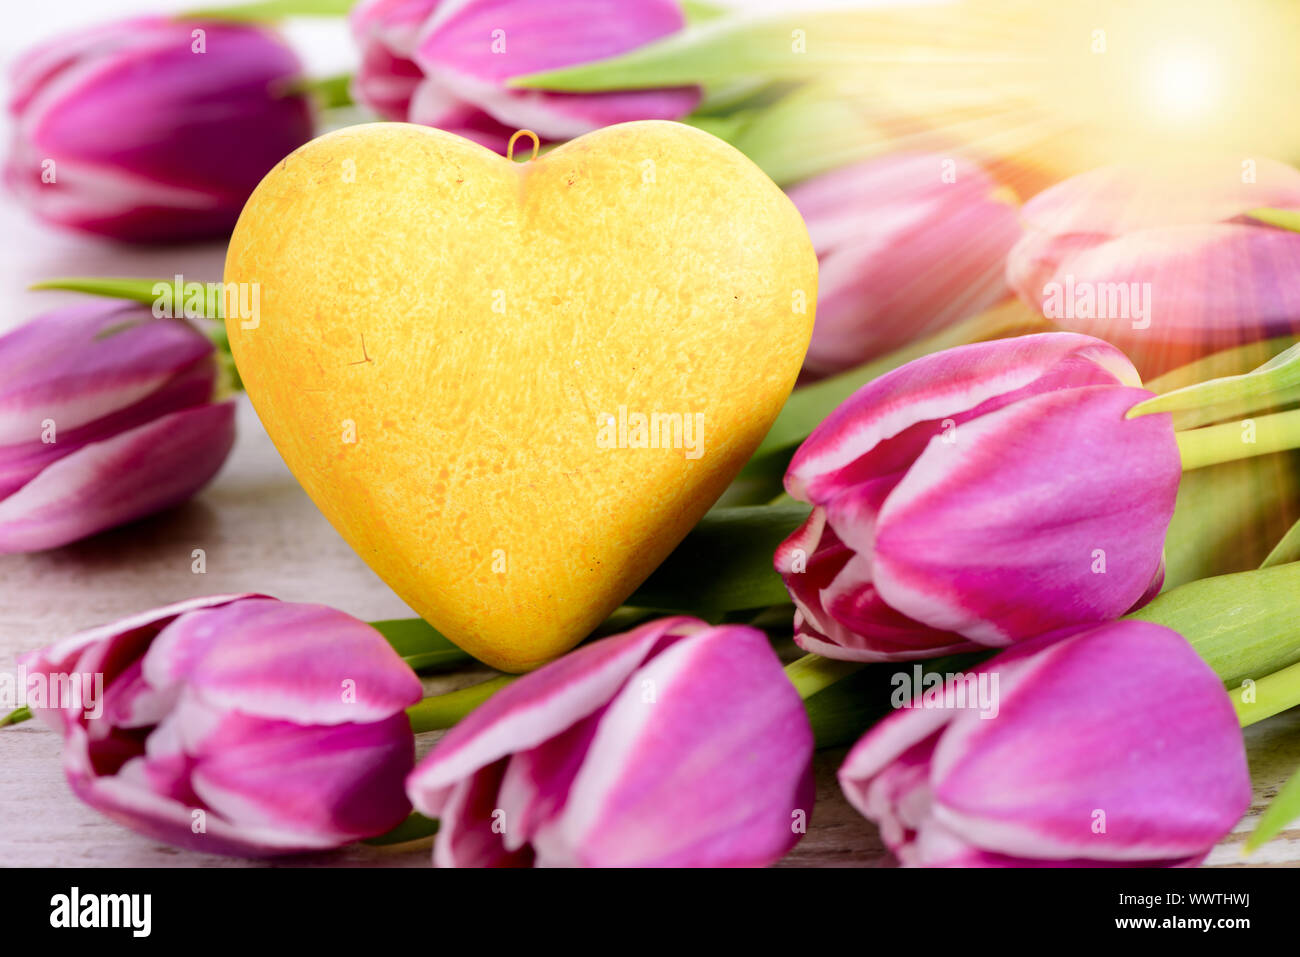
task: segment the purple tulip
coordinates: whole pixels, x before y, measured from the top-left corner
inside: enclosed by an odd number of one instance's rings
[[[356,8],[351,17],[352,30],[362,49],[362,63],[354,84],[354,95],[383,116],[447,129],[502,152],[515,129],[530,128],[545,141],[571,138],[609,124],[642,119],[676,119],[692,111],[700,96],[695,87],[573,94],[507,88],[506,80],[544,70],[579,64],[620,54],[682,29],[685,19],[676,0],[577,0],[541,11],[529,0],[470,0],[458,3],[435,0],[368,0]]]
[[[1185,161],[1177,169],[1110,166],[1074,177],[1039,194],[1022,208],[1026,234],[1008,255],[1008,280],[1023,301],[1063,328],[1099,336],[1120,345],[1148,369],[1162,369],[1213,350],[1268,336],[1294,333],[1300,310],[1300,233],[1274,228],[1244,214],[1261,206],[1300,210],[1300,171],[1270,160]]]
[[[762,632],[743,626],[709,627],[696,619],[667,618],[581,648],[502,689],[448,733],[410,776],[406,787],[417,810],[441,820],[433,858],[439,866],[760,866],[777,860],[796,843],[812,806],[812,735],[803,705]]]
[[[141,306],[96,302],[50,312],[0,337],[0,554],[53,548],[179,504],[201,489],[220,469],[234,441],[234,402],[211,402],[217,374],[213,346],[202,334],[180,320],[155,319]]]
[[[420,681],[376,630],[344,613],[319,605],[283,603],[258,595],[197,598],[82,633],[21,659],[31,677],[102,675],[102,696],[88,717],[85,697],[33,710],[65,738],[64,769],[77,797],[140,834],[186,848],[214,853],[260,856],[329,848],[386,832],[403,820],[411,809],[401,786],[414,761],[414,740],[405,708],[422,698]]]
[[[815,506],[807,522],[778,548],[775,563],[796,605],[796,642],[809,651],[834,658],[869,661],[921,658],[980,647],[1000,647],[1058,628],[1115,618],[1159,590],[1163,540],[1174,506],[1182,466],[1171,422],[1164,414],[1125,419],[1127,409],[1148,396],[1124,354],[1101,340],[1070,333],[1048,333],[963,346],[918,359],[863,386],[824,421],[795,454],[784,481],[790,496]]]
[[[815,326],[804,368],[817,376],[856,366],[988,308],[1011,294],[1004,279],[1006,255],[1021,233],[1016,208],[999,196],[1000,186],[975,164],[931,154],[897,154],[839,169],[794,186],[788,193],[806,221],[819,261],[819,291]]]
[[[849,753],[838,775],[850,804],[879,825],[883,840],[906,866],[1194,866],[1232,828],[1249,806],[1251,789],[1238,719],[1221,682],[1177,631],[1142,621],[1119,621],[1027,642],[986,662],[976,672],[948,678],[948,703],[961,703],[957,682],[969,684],[976,675],[997,676],[997,715],[986,719],[973,707],[916,707],[899,710],[868,732]]]
[[[313,135],[308,99],[286,92],[302,71],[297,57],[276,35],[256,26],[150,17],[103,25],[59,38],[28,52],[13,68],[10,105],[15,131],[5,177],[17,194],[43,220],[120,240],[146,242],[187,240],[223,236],[231,230],[250,192],[274,165]]]

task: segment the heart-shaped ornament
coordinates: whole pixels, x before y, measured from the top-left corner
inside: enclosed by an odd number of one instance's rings
[[[812,330],[818,265],[800,215],[779,189],[742,154],[707,133],[669,122],[639,122],[604,128],[526,162],[514,162],[445,131],[397,123],[352,126],[323,136],[295,151],[264,179],[247,204],[231,239],[225,276],[254,308],[228,310],[227,327],[237,367],[258,414],[290,469],[335,528],[404,601],[466,651],[504,671],[527,671],[573,647],[623,601],[673,549],[722,492],[765,434],[794,384]]]

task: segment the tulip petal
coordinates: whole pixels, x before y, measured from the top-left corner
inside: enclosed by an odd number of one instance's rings
[[[603,639],[582,647],[501,689],[452,729],[422,761],[407,781],[407,790],[415,807],[427,816],[441,816],[455,784],[511,753],[533,748],[601,708],[661,642],[707,627],[695,619],[679,617],[657,620],[619,636]]]
[[[423,690],[416,675],[372,626],[328,606],[251,599],[225,606],[184,613],[158,635],[144,661],[144,674],[149,683],[161,691],[181,684],[212,708],[237,711],[251,717],[325,726],[384,720],[421,699]]]
[[[955,634],[933,630],[895,611],[883,602],[871,579],[871,562],[865,554],[856,554],[841,542],[825,521],[825,509],[815,508],[806,523],[777,549],[776,564],[797,609],[793,639],[806,651],[841,660],[866,661],[906,660],[978,648],[974,644]]]
[[[507,151],[508,142],[517,127],[504,125],[476,105],[458,99],[434,80],[426,77],[417,87],[410,102],[407,119],[411,122],[434,127],[456,134],[502,154]]]
[[[53,463],[14,494],[0,502],[0,553],[51,549],[184,502],[211,480],[223,463],[234,441],[234,402],[230,401],[171,413],[106,440],[92,443]]]
[[[149,838],[198,852],[258,858],[288,853],[324,849],[338,844],[324,843],[308,833],[287,831],[281,828],[231,824],[205,807],[154,790],[155,780],[146,770],[145,757],[137,757],[127,762],[114,774],[104,775],[96,771],[87,760],[85,728],[76,727],[64,741],[64,768],[70,787],[78,798],[111,819]]]
[[[1061,303],[1075,308],[1055,310],[1048,318],[1062,327],[1120,342],[1141,341],[1239,344],[1254,339],[1294,333],[1300,324],[1300,287],[1293,279],[1300,271],[1300,233],[1258,224],[1218,223],[1178,225],[1144,230],[1074,248],[1055,247],[1041,255],[1056,259],[1052,276],[1036,288],[1020,288],[1021,294],[1043,309],[1046,281],[1063,284],[1067,275],[1075,290],[1092,289],[1096,306]],[[1139,295],[1147,305],[1142,316],[1132,308],[1114,308],[1109,301],[1111,289],[1126,290],[1128,301]],[[1021,282],[1035,281],[1039,276],[1026,276]]]
[[[449,789],[449,796],[443,803],[438,836],[434,846],[433,861],[437,867],[497,867],[530,866],[534,860],[532,848],[508,851],[497,826],[499,809],[497,796],[505,771],[507,760],[499,760],[476,771]]]
[[[62,39],[20,64],[11,111],[15,113],[15,143],[5,168],[5,179],[38,214],[54,222],[119,239],[146,241],[189,239],[228,233],[252,188],[280,159],[312,136],[310,104],[304,95],[287,95],[285,85],[301,76],[301,65],[292,50],[272,32],[255,25],[211,22],[203,24],[203,49],[197,49],[193,23],[169,17],[147,17],[96,27],[66,41]]]
[[[30,674],[39,674],[47,678],[55,675],[84,674],[103,674],[105,688],[110,687],[118,676],[142,655],[158,632],[169,622],[188,611],[216,607],[247,598],[262,597],[251,594],[230,594],[191,599],[155,609],[109,624],[82,631],[44,648],[21,655],[18,660]],[[62,709],[34,709],[37,715],[52,722],[56,731],[65,731],[68,723],[80,723],[82,709],[69,707]]]
[[[795,498],[817,504],[839,492],[859,474],[876,471],[875,459],[858,466],[858,460],[871,453],[897,467],[907,461],[940,427],[926,424],[974,417],[1030,395],[1061,388],[1114,383],[1138,385],[1137,372],[1118,349],[1098,339],[1065,333],[1048,333],[972,344],[921,357],[866,384],[824,420],[795,454],[785,478],[786,490]],[[887,442],[897,437],[904,445],[902,453]],[[840,537],[853,544],[839,528]]]
[[[538,864],[581,864],[585,866],[737,866],[767,864],[796,844],[798,816],[811,814],[812,735],[802,703],[763,634],[747,627],[726,626],[704,630],[673,644],[643,666],[610,704],[572,787],[560,819],[537,835]]]
[[[304,726],[290,721],[269,721],[227,711],[218,727],[206,736],[202,753],[196,754],[191,780],[195,792],[214,813],[236,828],[251,827],[263,840],[268,832],[282,833],[282,846],[330,847],[386,832],[401,822],[411,811],[401,784],[414,763],[414,739],[404,712],[370,723]]]
[[[1179,634],[1161,626],[1133,620],[1087,630],[1045,646],[1031,676],[1025,673],[1012,683],[1004,679],[999,716],[989,721],[965,711],[935,749],[932,771],[937,819],[957,834],[984,849],[1023,858],[1072,858],[1142,861],[1197,857],[1224,835],[1248,808],[1251,794],[1243,743],[1235,712],[1217,677]]]
[[[994,196],[998,185],[975,164],[930,154],[898,154],[835,170],[794,187],[789,194],[805,219],[819,259],[819,290],[816,323],[805,366],[812,373],[829,373],[855,365],[987,308],[1010,294],[1005,280],[1006,255],[1021,234],[1016,208]]]
[[[213,353],[212,343],[184,321],[154,319],[147,310],[134,304],[92,303],[55,310],[0,337],[0,364],[6,371],[0,387],[0,449],[20,443],[40,444],[43,420],[51,420],[58,429],[55,447],[76,429],[139,403],[181,372]],[[188,406],[210,397],[212,372],[207,392]]]
[[[508,89],[505,84],[509,79],[544,70],[597,60],[623,53],[681,29],[685,23],[680,7],[670,0],[574,0],[566,6],[563,17],[544,12],[526,0],[476,0],[470,3],[441,5],[426,26],[413,57],[425,73],[458,98],[477,105],[506,125],[530,128],[549,138],[570,138],[605,125],[640,119],[676,119],[693,110],[700,96],[695,87],[577,94]]]
[[[580,768],[606,709],[602,708],[532,749],[518,752],[510,757],[500,783],[497,803],[504,816],[504,847],[514,852],[534,839],[541,827],[551,821],[562,810],[573,781]]]
[[[887,605],[935,629],[954,632],[986,645],[998,646],[1073,624],[1117,617],[1135,605],[1159,570],[1163,543],[1181,475],[1181,461],[1169,419],[1156,415],[1125,420],[1125,411],[1151,394],[1141,390],[1104,385],[1036,395],[962,425],[955,443],[933,440],[884,503],[874,536],[874,580]]]
[[[1215,158],[1180,157],[1177,166],[1159,165],[1150,166],[1112,165],[1074,176],[1038,194],[1023,207],[1022,216],[1030,230],[1053,236],[1080,234],[1115,236],[1151,228],[1224,222],[1261,207],[1300,209],[1300,170],[1267,158],[1254,159],[1255,175],[1252,181],[1243,176],[1239,157]]]

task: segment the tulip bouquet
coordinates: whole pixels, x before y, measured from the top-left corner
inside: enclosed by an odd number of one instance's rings
[[[125,244],[230,238],[226,277],[174,314],[170,279],[52,276],[39,286],[93,296],[0,334],[0,559],[57,548],[178,505],[214,479],[233,446],[235,410],[247,394],[292,471],[344,538],[424,618],[364,622],[339,609],[249,593],[189,598],[26,651],[18,660],[30,688],[95,687],[97,695],[30,694],[0,725],[38,717],[63,737],[63,771],[76,797],[148,838],[200,851],[255,858],[430,839],[437,866],[763,866],[782,860],[815,824],[814,766],[830,761],[839,793],[907,867],[1184,866],[1199,864],[1251,809],[1246,727],[1300,705],[1300,343],[1300,170],[1278,159],[1138,159],[1077,170],[990,135],[988,98],[1024,88],[994,69],[904,96],[911,69],[862,70],[885,50],[917,44],[973,13],[923,7],[766,14],[674,0],[280,1],[97,26],[28,51],[11,69],[10,191],[41,220]],[[611,394],[706,406],[712,450],[615,471],[608,457],[652,449],[626,440],[598,453],[565,437]],[[353,74],[312,79],[274,23],[284,13],[335,16],[356,50]],[[1251,850],[1300,817],[1300,773],[1254,824]],[[426,695],[421,676],[463,672],[456,690]],[[252,282],[264,293],[262,314],[239,308],[238,288]],[[501,237],[532,243],[529,256],[499,253]],[[885,111],[848,89],[867,76]],[[91,136],[87,117],[121,117]],[[936,123],[938,100],[961,114]]]

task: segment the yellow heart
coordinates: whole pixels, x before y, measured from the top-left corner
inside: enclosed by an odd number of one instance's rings
[[[726,487],[764,435],[794,384],[814,322],[817,264],[803,221],[781,191],[742,154],[710,135],[678,123],[638,122],[601,129],[527,162],[513,162],[457,136],[423,127],[388,122],[340,129],[299,148],[266,177],[250,199],[232,236],[224,277],[259,308],[228,313],[227,328],[238,370],[262,422],[291,470],[335,528],[404,601],[466,651],[504,671],[528,670],[570,649],[622,602],[674,548]]]

